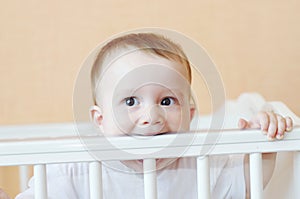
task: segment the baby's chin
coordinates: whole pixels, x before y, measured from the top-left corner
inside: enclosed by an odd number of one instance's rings
[[[143,173],[143,161],[142,159],[140,160],[131,160],[121,161],[123,164],[131,169],[132,169],[137,173]],[[177,162],[178,158],[167,158],[163,159],[156,159],[156,170],[160,170],[163,169],[168,166]]]

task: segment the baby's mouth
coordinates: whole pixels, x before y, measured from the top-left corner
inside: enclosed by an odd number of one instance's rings
[[[161,135],[168,134],[168,132],[162,132],[155,134],[155,136]]]
[[[141,136],[143,137],[146,136],[144,137],[151,136],[157,136],[162,135],[169,134],[172,132],[164,131],[162,132],[150,132],[136,133],[130,134],[133,136],[137,136],[137,137]]]

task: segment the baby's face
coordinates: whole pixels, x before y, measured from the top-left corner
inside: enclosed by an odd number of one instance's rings
[[[115,61],[104,70],[103,77],[99,82],[97,89],[97,102],[100,108],[98,123],[105,136],[115,136],[126,135],[133,136],[137,135],[142,136],[151,136],[159,134],[182,131],[188,131],[194,109],[190,105],[190,84],[188,80],[188,75],[185,67],[179,63],[156,56],[137,51],[121,57]],[[142,161],[123,161],[128,166],[139,171],[142,169]],[[157,160],[157,164],[165,164],[164,160]]]

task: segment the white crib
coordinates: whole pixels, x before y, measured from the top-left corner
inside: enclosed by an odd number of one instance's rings
[[[94,134],[89,124],[83,124],[80,128],[86,128],[86,136],[79,137],[76,131],[77,125],[71,124],[52,124],[21,126],[4,126],[0,128],[0,166],[5,166],[20,165],[20,169],[21,187],[25,188],[28,179],[26,165],[34,165],[35,185],[35,199],[47,199],[46,164],[58,163],[81,162],[89,162],[90,184],[90,195],[91,199],[97,199],[102,198],[101,161],[112,160],[144,159],[144,170],[148,171],[153,169],[153,172],[145,172],[144,177],[145,199],[157,199],[156,188],[155,158],[185,157],[192,156],[197,158],[197,166],[198,198],[210,198],[209,167],[208,156],[213,155],[238,154],[242,153],[250,154],[250,164],[251,198],[269,198],[263,191],[262,178],[262,164],[261,154],[267,152],[288,152],[293,153],[293,165],[288,168],[293,171],[293,187],[288,190],[290,192],[288,197],[296,198],[300,198],[300,191],[296,187],[300,182],[300,128],[296,125],[294,129],[291,133],[286,134],[285,139],[281,141],[269,142],[263,134],[258,130],[247,130],[242,131],[231,129],[223,130],[220,135],[220,131],[195,131],[182,134],[171,134],[151,137],[151,139],[135,139],[131,137],[115,137],[107,139]],[[241,96],[237,101],[232,101],[227,103],[228,110],[233,110],[232,107],[240,109],[239,113],[247,113],[259,110],[263,105],[265,109],[272,107],[276,107],[276,111],[283,115],[290,115],[296,124],[300,124],[300,120],[289,110],[282,103],[276,102],[266,104],[261,96],[248,94]],[[225,127],[236,125],[236,118],[244,115],[229,111],[228,115],[232,115],[226,118]],[[218,136],[218,141],[209,142],[206,136]],[[170,140],[192,140],[187,148],[186,143],[174,141],[170,143]],[[203,117],[202,120],[205,123],[209,122],[210,117]],[[250,105],[248,111],[245,110],[245,103]],[[101,153],[97,160],[94,155],[99,153]],[[120,150],[128,152],[120,154]],[[184,153],[177,153],[183,149]],[[159,150],[159,154],[154,152]],[[284,160],[279,158],[278,161]],[[210,151],[207,153],[203,151]]]

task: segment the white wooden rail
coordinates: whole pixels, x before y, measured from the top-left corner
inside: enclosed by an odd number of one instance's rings
[[[34,165],[34,174],[36,178],[35,183],[35,197],[39,199],[39,198],[44,199],[48,198],[47,197],[47,188],[46,169],[46,165],[42,164],[44,165],[35,164],[37,165]]]
[[[210,178],[209,173],[210,175],[209,161],[208,156],[201,156],[197,157],[197,183],[198,198],[210,198]]]
[[[259,130],[229,130],[205,132],[206,131],[192,132],[154,136],[148,139],[137,139],[133,137],[117,137],[105,138],[98,136],[61,136],[59,132],[54,133],[52,137],[42,137],[28,138],[8,135],[0,140],[0,166],[23,165],[34,165],[34,171],[36,187],[36,199],[47,199],[45,164],[57,163],[80,162],[90,162],[90,190],[92,199],[101,198],[102,194],[101,169],[101,161],[112,160],[144,159],[145,181],[145,199],[155,199],[157,196],[155,165],[155,158],[185,157],[192,156],[197,158],[198,180],[198,198],[210,198],[209,177],[209,166],[208,155],[214,155],[237,154],[243,153],[250,154],[251,184],[251,195],[255,198],[262,198],[262,186],[261,153],[268,152],[295,151],[294,168],[299,184],[300,174],[300,127],[295,127],[293,131],[286,134],[284,140],[270,142],[266,138]],[[215,136],[219,135],[218,140],[208,142],[207,136]],[[202,154],[201,152],[204,147],[210,147],[209,154]]]
[[[144,185],[145,195],[145,199],[156,199],[157,197],[157,191],[156,174],[156,163],[155,159],[144,159],[143,163],[144,171]]]
[[[102,199],[102,167],[101,162],[96,161],[94,162],[89,163],[89,170],[90,188],[90,198],[93,199]]]
[[[251,198],[262,199],[263,197],[263,180],[262,161],[262,154],[258,152],[254,152],[256,153],[252,153],[249,155],[250,169],[250,182],[251,194]]]

